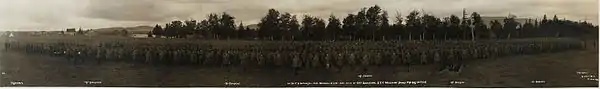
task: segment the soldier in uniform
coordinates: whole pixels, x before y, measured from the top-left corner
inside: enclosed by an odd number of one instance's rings
[[[330,63],[334,63],[332,61],[331,55],[331,52],[329,52],[325,54],[324,57],[324,65],[327,70],[329,70],[331,68],[332,64]]]
[[[259,67],[264,67],[265,63],[265,59],[262,51],[256,54],[257,63]]]
[[[77,64],[76,61],[75,57],[76,55],[75,51],[73,50],[75,49],[70,48],[68,49],[65,51],[64,50],[65,55],[69,61],[73,63],[73,64]]]
[[[96,50],[96,54],[95,59],[97,62],[97,63],[101,63],[102,59],[103,59],[102,56],[103,51],[101,49],[97,48],[94,50]]]
[[[319,59],[317,54],[309,53],[309,56],[307,58],[311,59],[309,60],[311,63],[312,68],[316,68],[319,67],[320,63],[319,64]]]
[[[493,50],[492,55],[493,53],[492,58],[495,59],[499,57],[499,52],[500,54],[498,47],[498,45],[494,45],[493,49],[492,47]]]
[[[188,53],[189,57],[188,62],[189,60],[188,64],[193,65],[197,64],[198,62],[197,58],[198,60],[197,55],[198,57],[198,51],[194,49],[195,50],[187,50],[189,51],[189,55]]]
[[[131,54],[132,59],[134,62],[138,62],[138,58],[137,60],[138,56],[137,58],[138,54],[138,50],[136,49],[131,49],[133,50]]]
[[[246,68],[250,66],[251,65],[248,65],[250,59],[248,57],[248,52],[247,51],[243,51],[240,53],[239,62],[240,60],[240,65],[242,68]]]
[[[348,66],[352,67],[355,66],[356,62],[356,58],[357,60],[355,52],[350,52],[349,56],[348,54],[348,60],[347,58],[348,64],[347,62]]]
[[[115,54],[117,58],[115,59],[119,60],[122,60],[123,59],[123,55],[124,53],[122,48],[117,48]]]
[[[213,60],[215,59],[212,57],[214,55],[214,51],[212,50],[207,50],[204,52],[202,53],[205,53],[204,57],[202,61],[202,65],[209,66],[212,64],[213,64],[212,61]]]
[[[258,55],[258,50],[254,50],[250,52],[249,53],[249,58],[248,59],[250,60],[248,64],[253,66],[254,67],[259,67],[260,58],[259,60]]]
[[[275,60],[272,59],[272,55],[273,53],[271,51],[271,49],[268,49],[263,52],[265,53],[262,53],[263,63],[265,65],[262,65],[268,68],[272,68],[275,64],[273,61]]]
[[[382,61],[385,60],[383,56],[387,54],[382,54],[381,51],[377,51],[379,52],[375,52],[377,53],[373,56],[375,56],[374,59],[374,64],[377,66],[381,66],[382,65]]]
[[[113,57],[111,56],[113,56],[112,49],[108,48],[104,50],[106,50],[105,56],[105,60],[112,60]]]
[[[338,52],[334,55],[336,55],[334,58],[335,61],[336,59],[336,67],[337,67],[341,70],[344,66],[345,59],[348,59],[344,57],[344,53],[342,52]]]
[[[368,71],[368,67],[370,66],[370,55],[368,53],[364,52],[361,53],[363,54],[359,56],[360,62],[361,60],[362,71],[364,72]]]
[[[167,50],[157,50],[158,52],[158,59],[155,60],[157,61],[152,63],[160,63],[164,62],[165,59],[166,61],[167,56],[166,58],[167,54],[166,56],[167,52]]]
[[[274,62],[277,67],[282,67],[283,65],[284,58],[283,60],[280,55],[281,52],[277,51],[276,52],[271,54],[272,55],[271,59],[272,58]]]
[[[433,55],[434,63],[440,63],[442,58],[441,57],[440,53],[438,51],[434,51],[434,57]]]
[[[305,68],[309,68],[312,67],[312,61],[311,63],[312,59],[310,58],[312,58],[311,54],[307,51],[306,50],[299,55],[303,55],[303,56],[299,58],[302,60],[302,64],[304,65],[301,65]]]
[[[391,55],[390,61],[391,65],[392,66],[396,66],[400,64],[401,64],[400,57],[401,59],[399,52],[400,51],[395,50]]]
[[[427,62],[427,58],[426,51],[422,51],[420,57],[421,61],[420,59],[421,64],[426,64]]]
[[[293,70],[295,75],[298,75],[298,73],[302,66],[301,67],[302,63],[302,62],[298,56],[298,53],[293,53],[295,54],[291,56],[293,56],[292,61],[292,66],[294,70]]]
[[[412,56],[410,52],[408,51],[404,51],[403,53],[403,57],[405,57],[401,59],[403,59],[403,63],[406,65],[410,65],[412,62]]]
[[[226,67],[231,66],[230,63],[231,65],[230,58],[230,54],[229,56],[230,52],[228,51],[227,51],[223,53],[222,56],[222,68],[223,66]]]
[[[147,49],[144,56],[145,58],[144,62],[146,63],[150,63],[152,59],[152,53],[150,52],[156,52],[153,50]]]
[[[479,59],[479,51],[476,47],[475,49],[471,49],[473,50],[472,57],[474,59]]]
[[[169,62],[171,64],[177,64],[181,63],[181,60],[180,60],[182,56],[181,57],[182,52],[181,49],[176,49],[172,51],[172,58],[174,59],[170,59]]]

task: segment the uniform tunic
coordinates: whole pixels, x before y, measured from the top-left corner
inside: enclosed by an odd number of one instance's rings
[[[151,53],[150,52],[152,51],[146,51],[145,54],[145,62],[147,63],[151,61]]]
[[[422,52],[420,56],[421,62],[421,64],[425,64],[429,61],[427,61],[427,56],[425,52]]]

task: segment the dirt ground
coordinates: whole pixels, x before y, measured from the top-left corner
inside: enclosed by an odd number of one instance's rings
[[[468,63],[461,73],[441,73],[437,72],[434,65],[430,65],[403,67],[389,67],[371,68],[366,72],[358,72],[350,68],[343,69],[339,72],[320,69],[303,70],[296,76],[292,71],[284,69],[252,69],[244,71],[240,68],[205,68],[194,66],[160,66],[141,64],[136,65],[122,62],[106,62],[102,64],[96,64],[90,61],[82,64],[73,64],[64,59],[49,56],[31,55],[13,52],[0,51],[0,70],[2,74],[0,80],[0,85],[5,87],[20,86],[79,86],[128,87],[185,87],[189,86],[202,87],[212,86],[223,87],[254,87],[258,86],[267,87],[322,86],[366,87],[370,86],[387,87],[598,87],[598,53],[597,48],[584,51],[573,51],[535,55],[518,56],[495,59],[476,60]],[[427,81],[419,84],[398,84],[406,81]],[[312,82],[320,83],[339,83],[337,84],[316,84]],[[368,76],[360,79],[359,75]],[[454,80],[457,83],[449,83]],[[588,80],[590,78],[597,80]],[[313,83],[308,85],[304,83]]]

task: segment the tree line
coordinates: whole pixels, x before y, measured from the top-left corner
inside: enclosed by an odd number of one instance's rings
[[[161,25],[156,25],[153,30],[148,33],[149,37],[184,38],[225,39],[251,39],[274,40],[467,40],[490,39],[505,39],[518,38],[541,37],[582,37],[586,36],[596,38],[597,36],[598,27],[584,21],[574,21],[563,19],[558,19],[555,15],[552,19],[548,19],[545,14],[541,20],[535,20],[529,19],[524,23],[518,23],[516,16],[509,16],[500,21],[494,20],[490,22],[489,26],[486,25],[479,13],[473,12],[469,14],[464,10],[461,17],[454,15],[440,18],[429,14],[416,11],[410,12],[407,16],[403,17],[397,14],[393,21],[389,22],[388,12],[381,9],[381,7],[376,5],[366,8],[362,8],[357,14],[349,14],[342,19],[332,15],[327,20],[317,17],[304,14],[301,22],[297,20],[297,15],[293,15],[287,12],[280,12],[274,9],[269,9],[268,12],[260,21],[257,29],[251,29],[242,23],[236,26],[235,17],[227,13],[215,14],[209,14],[207,18],[198,22],[195,20],[177,21],[173,21],[164,25],[166,27],[161,27]]]

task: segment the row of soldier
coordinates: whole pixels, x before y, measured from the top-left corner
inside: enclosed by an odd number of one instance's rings
[[[375,43],[337,44],[325,42],[298,43],[294,42],[284,43],[256,44],[240,47],[221,48],[208,44],[144,44],[122,43],[104,43],[92,45],[81,43],[69,43],[65,42],[45,43],[35,43],[17,42],[4,44],[9,51],[18,51],[22,50],[27,53],[52,55],[65,57],[73,62],[92,61],[100,63],[106,61],[122,61],[136,63],[183,65],[194,65],[210,67],[225,67],[234,66],[253,67],[276,68],[331,68],[354,67],[389,66],[415,65],[424,64],[438,64],[445,65],[444,67],[454,66],[461,63],[466,60],[496,58],[505,56],[554,52],[576,49],[582,46],[575,42],[549,41],[546,42],[504,43],[500,42],[492,43],[455,43],[433,42],[423,42],[401,43],[397,42]],[[380,48],[370,47],[364,46],[380,46]],[[376,45],[364,45],[366,44],[378,44]],[[388,46],[395,44],[399,46]]]

